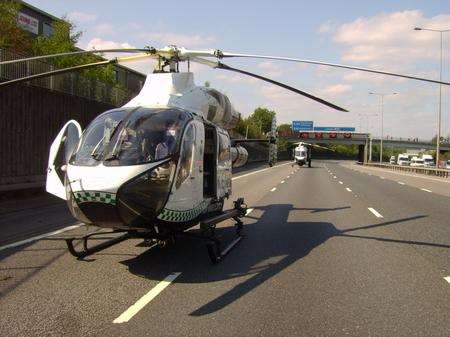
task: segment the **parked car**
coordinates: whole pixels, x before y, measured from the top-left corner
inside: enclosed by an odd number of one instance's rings
[[[450,160],[447,160],[445,167],[446,169],[450,169]]]
[[[415,167],[423,167],[425,166],[424,161],[422,158],[416,157],[414,157],[411,159],[410,166]]]
[[[396,157],[395,156],[391,156],[390,159],[389,163],[392,165],[395,165],[396,163]]]
[[[405,154],[400,154],[398,157],[397,164],[401,166],[409,166],[410,164],[409,156]]]

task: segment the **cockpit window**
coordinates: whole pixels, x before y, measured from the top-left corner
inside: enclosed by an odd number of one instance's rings
[[[94,119],[84,132],[77,150],[75,152],[72,156],[70,162],[72,164],[82,166],[93,166],[99,163],[103,155],[104,149],[109,145],[113,132],[129,111],[123,110],[115,110],[103,114]]]
[[[178,109],[156,109],[140,108],[133,111],[127,110],[122,111],[121,118],[114,118],[113,113],[101,115],[91,123],[82,138],[81,146],[73,158],[73,165],[94,166],[101,160],[105,166],[133,165],[157,161],[168,157],[178,151],[180,136],[189,118],[187,113]]]

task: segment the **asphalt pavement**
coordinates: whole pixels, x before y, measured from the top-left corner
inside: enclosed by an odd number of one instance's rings
[[[273,168],[257,167],[233,175],[233,198],[245,197],[250,211],[245,219],[244,238],[219,265],[211,265],[203,242],[190,238],[179,239],[174,246],[163,248],[146,246],[141,240],[128,240],[78,262],[68,254],[64,243],[53,238],[96,230],[83,226],[64,231],[72,222],[62,214],[63,210],[53,205],[37,217],[31,208],[28,220],[13,212],[2,214],[2,224],[19,220],[28,224],[8,240],[7,245],[52,230],[62,231],[53,236],[0,250],[0,336],[327,336],[450,336],[450,197],[441,193],[427,192],[412,183],[381,178],[384,173],[365,172],[348,163],[333,161],[314,161],[312,169],[284,163]],[[224,240],[232,237],[234,230],[230,222],[225,222],[217,230]],[[7,231],[15,232],[12,222]]]

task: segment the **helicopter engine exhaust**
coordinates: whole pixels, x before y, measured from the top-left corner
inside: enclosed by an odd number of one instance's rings
[[[232,161],[232,167],[236,168],[242,166],[246,164],[248,159],[248,153],[246,149],[242,146],[238,145],[230,148]]]

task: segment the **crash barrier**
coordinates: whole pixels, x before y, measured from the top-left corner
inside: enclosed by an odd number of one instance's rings
[[[449,178],[450,176],[450,170],[446,169],[442,169],[422,167],[416,167],[396,165],[387,164],[373,163],[369,163],[365,164],[368,166],[377,167],[388,169],[395,171],[400,171],[416,173],[420,174],[436,176],[445,178]]]

